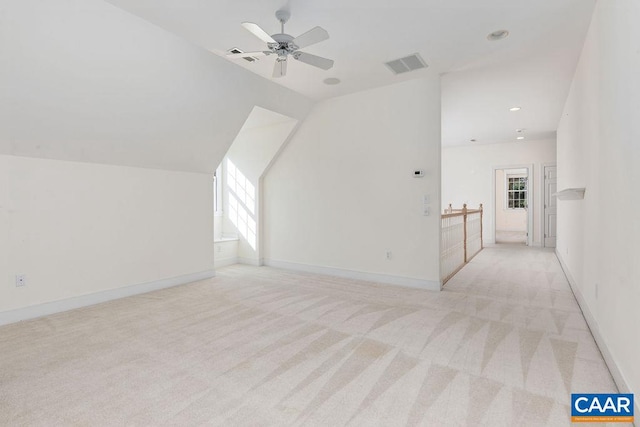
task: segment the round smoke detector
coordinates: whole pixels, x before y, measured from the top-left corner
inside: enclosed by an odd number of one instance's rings
[[[328,85],[336,85],[340,83],[341,82],[340,79],[333,77],[329,78],[327,78],[323,80],[324,83]]]
[[[490,41],[495,41],[499,40],[504,39],[509,36],[509,31],[507,30],[498,30],[491,33],[486,38]]]

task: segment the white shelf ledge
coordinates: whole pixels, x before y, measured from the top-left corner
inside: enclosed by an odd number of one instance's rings
[[[551,195],[556,197],[560,200],[577,200],[584,199],[584,194],[586,189],[584,188],[568,188]]]

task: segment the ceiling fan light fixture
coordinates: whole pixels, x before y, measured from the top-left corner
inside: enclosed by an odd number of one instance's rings
[[[509,32],[510,31],[502,29],[504,30],[497,30],[487,35],[487,40],[492,41],[496,41],[504,39],[508,37],[509,36]]]

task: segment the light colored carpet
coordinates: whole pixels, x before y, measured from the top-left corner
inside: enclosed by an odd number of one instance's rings
[[[321,425],[385,426],[418,425],[570,425],[570,392],[615,392],[615,386],[552,252],[538,249],[486,248],[438,293],[260,267],[236,266],[220,269],[215,279],[133,297],[0,328],[0,425],[203,425],[240,426]]]
[[[526,244],[527,238],[526,231],[511,231],[495,230],[495,239],[496,243],[513,243]]]

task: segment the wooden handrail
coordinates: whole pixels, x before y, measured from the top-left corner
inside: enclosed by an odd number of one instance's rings
[[[462,209],[454,209],[450,203],[449,208],[445,209],[443,214],[441,214],[441,218],[446,218],[465,215],[464,214],[468,214],[482,212],[483,210],[483,204],[480,204],[478,209],[468,209],[466,204],[464,204]]]
[[[460,212],[449,213],[441,214],[441,218],[447,218],[466,215],[465,214],[464,212],[460,211]],[[483,211],[480,209],[470,209],[465,213],[467,214],[479,213]]]

